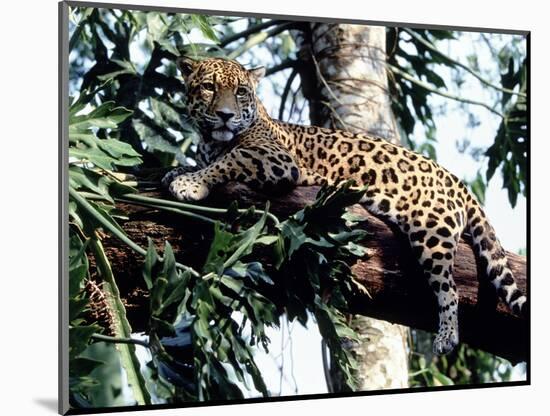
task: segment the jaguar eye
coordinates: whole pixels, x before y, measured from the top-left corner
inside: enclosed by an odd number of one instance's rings
[[[214,91],[214,84],[210,82],[205,82],[201,85],[204,90],[209,91]]]
[[[243,96],[247,94],[248,90],[244,87],[238,87],[236,91],[236,95],[239,96]]]

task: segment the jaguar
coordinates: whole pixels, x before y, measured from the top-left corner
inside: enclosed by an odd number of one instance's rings
[[[433,347],[435,354],[449,353],[459,343],[458,324],[458,292],[453,277],[453,265],[459,240],[464,231],[469,233],[482,275],[492,283],[499,295],[517,316],[526,314],[527,299],[517,285],[505,253],[483,209],[469,190],[457,177],[427,157],[374,136],[318,127],[292,124],[271,118],[256,94],[258,84],[265,73],[264,67],[247,69],[236,61],[219,58],[194,59],[184,56],[176,61],[186,87],[188,116],[201,137],[197,150],[197,165],[194,170],[184,167],[175,168],[164,176],[162,183],[177,200],[194,201],[205,199],[214,186],[235,181],[260,189],[284,189],[298,185],[336,184],[350,178],[367,189],[361,202],[370,213],[392,223],[406,235],[412,250],[437,299],[439,324]]]

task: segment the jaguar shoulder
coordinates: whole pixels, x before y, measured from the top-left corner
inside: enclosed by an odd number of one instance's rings
[[[174,197],[181,200],[199,200],[205,198],[212,187],[230,181],[239,181],[258,188],[285,188],[289,186],[334,183],[344,179],[353,179],[360,184],[369,184],[363,202],[368,211],[397,225],[408,237],[412,250],[437,298],[439,309],[439,326],[433,350],[438,354],[450,352],[458,344],[458,294],[453,278],[453,264],[458,242],[464,230],[471,234],[475,253],[481,266],[480,274],[490,280],[502,298],[517,315],[526,311],[526,298],[518,288],[503,249],[481,207],[461,181],[445,169],[426,157],[376,137],[316,127],[288,124],[271,118],[256,95],[256,87],[264,72],[263,68],[246,69],[237,62],[217,58],[198,61],[183,57],[177,62],[186,84],[189,116],[203,139],[199,148],[199,169],[193,173],[176,169],[164,176],[163,183]]]

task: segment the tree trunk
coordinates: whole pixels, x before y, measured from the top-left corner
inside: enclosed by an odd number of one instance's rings
[[[386,35],[384,27],[356,25],[312,23],[302,35],[296,34],[300,58],[304,63],[300,72],[304,95],[309,102],[311,124],[380,136],[393,143],[399,143],[395,119],[391,108],[386,69]],[[385,388],[408,388],[408,355],[407,344],[409,332],[407,328],[365,316],[353,316],[352,326],[360,336],[361,343],[350,347],[359,363],[358,377],[360,390],[377,390]],[[343,381],[332,367],[332,388],[339,391]]]

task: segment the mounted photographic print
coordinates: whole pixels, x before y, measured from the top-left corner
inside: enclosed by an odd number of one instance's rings
[[[61,198],[60,303],[60,414],[76,414],[381,394],[529,384],[529,78],[529,33],[503,29],[459,28],[401,23],[361,21],[263,14],[90,3],[64,2],[60,4],[60,194]]]

